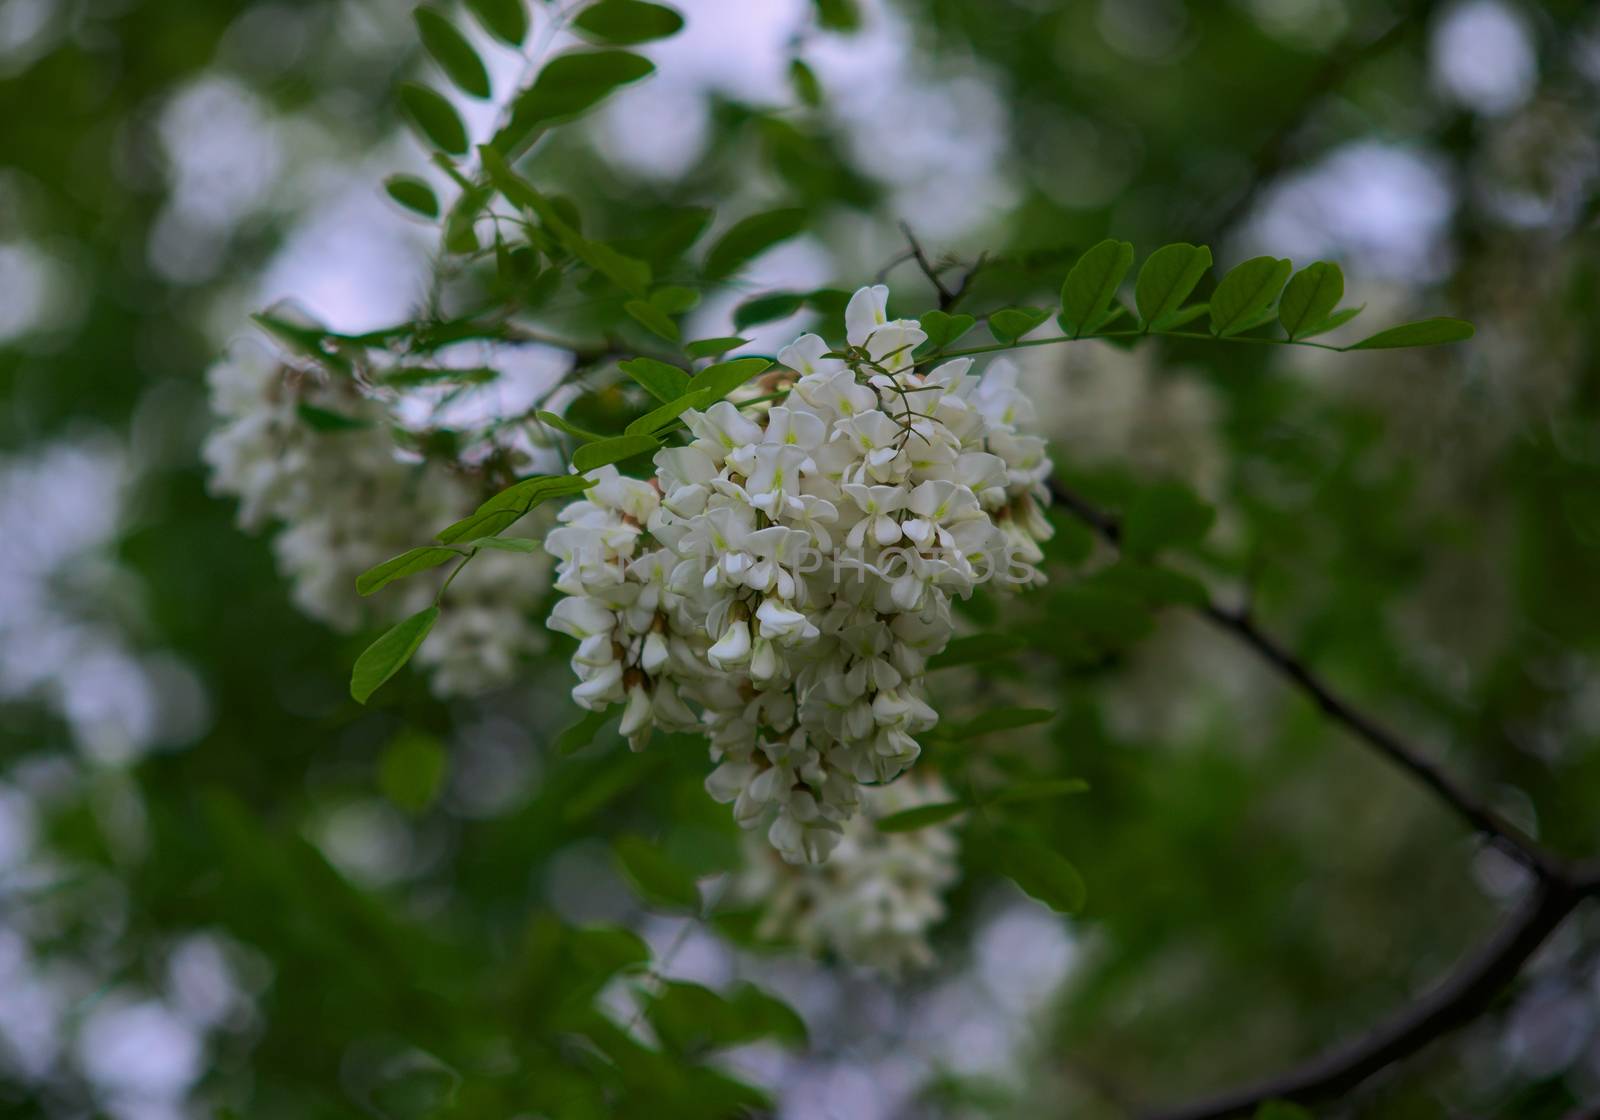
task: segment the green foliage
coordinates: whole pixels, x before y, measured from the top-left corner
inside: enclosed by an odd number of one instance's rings
[[[473,514],[447,527],[436,534],[436,539],[445,544],[499,534],[544,501],[575,495],[591,485],[592,481],[573,476],[535,476],[514,484],[482,503]]]
[[[736,329],[741,330],[764,323],[785,318],[799,311],[805,303],[804,296],[796,293],[781,292],[765,294],[743,302],[734,311],[733,322]]]
[[[357,591],[364,596],[372,594],[395,581],[438,566],[467,554],[467,550],[453,547],[437,546],[415,548],[371,568],[359,576],[356,581]]]
[[[682,16],[672,8],[643,0],[600,0],[582,9],[573,20],[574,28],[588,37],[602,41],[627,46],[670,36],[681,30],[684,22]]]
[[[572,464],[577,471],[588,471],[606,465],[615,463],[657,450],[663,445],[657,436],[645,434],[627,434],[586,444],[573,451]]]
[[[613,841],[613,852],[619,867],[634,889],[651,904],[667,908],[697,911],[700,905],[700,893],[693,876],[678,866],[663,853],[660,847],[638,836],[624,835]]]
[[[712,394],[706,387],[689,391],[677,399],[654,409],[628,424],[625,434],[658,434],[663,431],[685,411],[692,408],[703,409],[713,402]]]
[[[1048,722],[1057,714],[1049,709],[1010,707],[995,707],[966,722],[936,729],[935,735],[953,741],[963,741],[998,732],[1018,729]]]
[[[1012,307],[993,312],[988,318],[988,325],[996,340],[1003,344],[1013,343],[1045,321],[1050,316],[1047,311],[1035,308],[1020,308]]]
[[[424,138],[439,150],[452,155],[464,155],[468,149],[468,140],[465,127],[456,111],[444,97],[427,86],[412,82],[402,82],[399,87],[398,95],[400,103],[406,114]]]
[[[429,219],[436,219],[440,214],[439,202],[431,186],[423,180],[414,176],[397,174],[389,177],[384,181],[385,190],[392,199],[407,209]]]
[[[1440,317],[1406,324],[1387,329],[1345,348],[1349,350],[1384,349],[1429,346],[1463,341],[1473,336],[1475,330],[1471,324],[1455,318]]]
[[[1183,305],[1213,262],[1209,247],[1177,243],[1164,246],[1151,254],[1141,268],[1135,285],[1136,303],[1143,327],[1146,331],[1171,329],[1182,322]]]
[[[718,357],[727,352],[746,344],[751,340],[737,336],[726,336],[696,340],[685,344],[684,349],[685,354],[692,359]]]
[[[1283,292],[1279,309],[1279,319],[1288,337],[1292,339],[1310,332],[1316,332],[1318,327],[1325,323],[1343,296],[1344,288],[1343,274],[1338,265],[1330,262],[1318,261],[1295,274]]]
[[[523,149],[537,131],[571,119],[591,109],[620,87],[640,80],[655,71],[653,64],[639,55],[620,50],[570,51],[548,61],[533,83],[512,101],[509,122],[494,136],[490,146],[500,154],[509,156]]]
[[[655,359],[640,357],[619,363],[620,369],[658,400],[669,403],[678,399],[688,391],[691,377],[686,371]]]
[[[1083,908],[1087,895],[1087,888],[1081,875],[1071,862],[1035,838],[1019,833],[1002,833],[993,837],[988,854],[1000,872],[1010,878],[1025,892],[1058,912],[1075,914]]]
[[[470,10],[481,25],[494,37],[511,46],[520,46],[527,34],[529,23],[523,0],[465,0],[466,7]]]
[[[734,359],[709,366],[695,374],[689,381],[687,391],[692,393],[705,392],[708,405],[724,398],[731,392],[772,365],[771,359],[751,357]]]
[[[1292,268],[1291,261],[1263,256],[1245,261],[1228,272],[1220,281],[1209,302],[1210,319],[1213,333],[1224,338],[1255,328],[1270,319],[1270,310],[1289,277]]]
[[[350,688],[351,696],[359,703],[365,704],[372,694],[404,666],[424,641],[440,614],[438,606],[430,606],[393,626],[366,648],[354,664]]]
[[[1097,332],[1106,324],[1112,303],[1134,259],[1134,250],[1131,243],[1108,239],[1087,250],[1073,266],[1062,287],[1060,324],[1067,335],[1074,338]]]
[[[419,732],[407,731],[398,736],[384,750],[379,762],[378,787],[391,802],[412,814],[420,814],[432,805],[441,790],[447,767],[445,750],[436,738]]]
[[[787,208],[752,215],[738,221],[721,236],[708,252],[703,269],[706,279],[717,280],[730,276],[750,260],[773,245],[796,235],[804,227],[807,216],[804,210]]]
[[[933,310],[922,315],[919,322],[922,329],[928,336],[928,345],[931,350],[936,352],[951,346],[970,331],[977,323],[974,316],[962,313],[952,314],[937,310]]]
[[[629,300],[624,305],[624,311],[636,321],[657,335],[671,342],[676,342],[679,338],[679,328],[670,316],[654,303],[640,300]]]
[[[1123,526],[1122,546],[1133,557],[1148,557],[1169,548],[1192,546],[1205,537],[1215,519],[1215,510],[1200,499],[1188,488],[1177,482],[1165,482],[1147,488],[1140,493],[1128,513]]]
[[[413,15],[422,44],[452,83],[464,92],[476,98],[487,99],[491,92],[488,74],[481,60],[468,42],[443,14],[431,7],[421,6],[414,10]]]
[[[951,801],[918,806],[881,817],[876,824],[877,830],[882,833],[892,833],[912,831],[950,820],[968,810],[967,803],[959,801]]]

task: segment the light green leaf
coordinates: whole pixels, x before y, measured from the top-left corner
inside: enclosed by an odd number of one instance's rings
[[[350,689],[352,697],[364,705],[370,696],[408,662],[431,630],[440,613],[438,606],[430,606],[396,625],[375,640],[358,658],[353,669]]]
[[[700,895],[694,877],[667,858],[660,847],[638,836],[624,835],[613,841],[613,852],[625,877],[646,901],[669,908],[698,911],[700,904]]]
[[[488,74],[481,60],[468,42],[443,14],[432,8],[424,6],[415,9],[413,15],[422,44],[454,85],[471,96],[482,99],[488,98],[491,92]]]
[[[1210,300],[1210,313],[1213,333],[1221,337],[1229,337],[1255,325],[1264,311],[1271,307],[1290,275],[1292,264],[1289,260],[1262,256],[1245,261],[1227,273],[1219,283]]]
[[[719,356],[727,352],[747,344],[750,340],[739,336],[727,336],[697,340],[687,343],[684,348],[686,354],[693,359]]]
[[[435,800],[442,785],[447,763],[446,753],[436,737],[416,731],[404,731],[383,752],[379,760],[378,787],[390,801],[409,813],[418,814],[426,810]]]
[[[1438,317],[1392,327],[1343,349],[1352,350],[1418,347],[1451,343],[1470,339],[1476,331],[1471,323],[1456,318]]]
[[[693,288],[675,285],[669,285],[654,289],[650,294],[648,301],[667,314],[680,314],[693,308],[701,301],[700,293]]]
[[[641,56],[621,50],[568,52],[551,59],[528,89],[519,94],[512,103],[510,121],[493,137],[492,146],[506,156],[518,153],[535,132],[556,123],[570,119],[588,110],[622,86],[640,80],[654,71],[654,65]]]
[[[573,424],[564,417],[548,411],[540,410],[535,413],[536,417],[540,422],[585,441],[601,440],[608,437],[587,430]]]
[[[1203,539],[1215,519],[1215,510],[1185,486],[1174,481],[1150,486],[1140,493],[1129,510],[1123,525],[1121,542],[1124,552],[1136,557],[1149,557],[1164,549],[1192,545]]]
[[[770,211],[749,216],[736,223],[723,234],[708,252],[703,271],[708,280],[717,280],[729,276],[750,260],[774,244],[794,236],[803,229],[807,216],[804,210],[791,208]]]
[[[542,546],[539,541],[528,538],[493,536],[486,536],[469,541],[466,547],[473,548],[488,548],[492,550],[520,554],[533,554],[541,551]]]
[[[675,343],[680,337],[678,327],[670,316],[653,303],[641,300],[629,300],[624,305],[625,312],[642,325],[657,335]]]
[[[437,148],[452,155],[464,155],[468,149],[468,137],[462,121],[447,99],[427,86],[412,82],[402,82],[399,87],[399,97],[402,109],[423,136]]]
[[[639,434],[615,437],[585,444],[575,450],[572,457],[572,464],[578,471],[587,471],[659,449],[662,445],[660,440],[652,436]]]
[[[384,179],[385,190],[393,200],[410,211],[430,219],[438,219],[440,208],[436,194],[427,182],[416,176],[397,174]]]
[[[770,359],[754,357],[733,359],[729,361],[709,366],[697,373],[689,382],[688,391],[708,390],[707,405],[723,399],[731,392],[750,379],[764,371],[773,364]]]
[[[494,37],[511,46],[519,46],[526,36],[529,24],[527,13],[521,0],[465,0],[466,4],[481,25]]]
[[[1063,284],[1061,295],[1062,309],[1060,320],[1064,332],[1075,338],[1081,337],[1095,328],[1110,306],[1135,257],[1131,243],[1108,238],[1084,252],[1072,268]]]
[[[1172,329],[1172,322],[1213,261],[1209,247],[1176,242],[1162,247],[1151,254],[1140,269],[1135,286],[1136,304],[1144,330],[1159,330]]]
[[[1049,317],[1048,311],[1034,308],[1007,308],[992,313],[988,318],[988,325],[991,333],[999,343],[1008,345],[1014,342],[1035,328]]]
[[[624,432],[629,435],[642,434],[657,434],[680,416],[682,412],[692,408],[701,408],[712,402],[710,394],[703,389],[688,392],[676,400],[662,405],[629,423]]]
[[[889,834],[916,830],[946,821],[968,810],[969,806],[962,801],[951,801],[914,807],[885,816],[876,822],[877,832]]]
[[[1278,309],[1278,317],[1288,336],[1292,339],[1302,336],[1305,331],[1325,321],[1343,296],[1344,282],[1342,271],[1337,264],[1325,261],[1317,261],[1296,273],[1285,288]]]
[[[1006,836],[992,846],[992,857],[999,869],[1025,892],[1058,912],[1075,913],[1083,908],[1087,892],[1083,879],[1072,864],[1039,841],[1019,836]]]
[[[928,338],[928,345],[931,350],[938,351],[951,346],[975,326],[976,320],[972,315],[962,313],[952,314],[938,310],[932,310],[922,315],[920,321],[920,326]]]
[[[684,26],[683,17],[670,7],[641,0],[600,0],[583,9],[573,21],[575,29],[590,38],[622,45],[632,45],[671,36]]]
[[[664,402],[672,402],[688,391],[691,379],[688,373],[670,364],[649,358],[641,357],[619,362],[619,368],[654,397]]]
[[[436,539],[445,544],[499,534],[544,501],[577,494],[593,484],[591,480],[571,475],[557,476],[536,476],[521,480],[482,503],[472,515],[455,523],[436,534]]]
[[[356,580],[356,588],[359,594],[366,596],[374,593],[391,583],[422,571],[430,569],[467,554],[468,550],[437,546],[425,546],[412,549],[377,565],[360,574]]]

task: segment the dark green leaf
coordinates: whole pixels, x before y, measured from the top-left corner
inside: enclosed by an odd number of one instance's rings
[[[405,388],[436,384],[467,385],[484,384],[499,377],[498,371],[487,367],[468,367],[460,368],[419,366],[394,368],[383,373],[376,379],[383,384]]]
[[[1050,601],[1051,614],[1059,617],[1060,624],[1109,643],[1120,644],[1140,638],[1151,629],[1152,623],[1148,609],[1139,599],[1119,591],[1083,584],[1065,586],[1055,593]]]
[[[296,407],[296,413],[301,421],[316,431],[327,433],[365,429],[372,426],[370,422],[304,402],[299,402]]]
[[[818,107],[823,99],[820,85],[813,70],[801,59],[796,58],[791,61],[789,72],[791,86],[800,102],[811,107]]]
[[[982,798],[986,804],[996,805],[1047,799],[1084,793],[1090,788],[1088,783],[1080,779],[1046,779],[1008,787]]]
[[[1315,1120],[1311,1111],[1297,1104],[1282,1100],[1271,1100],[1262,1103],[1253,1115],[1253,1120]]]
[[[930,659],[927,666],[930,671],[991,661],[1025,648],[1026,642],[1017,635],[998,632],[987,632],[953,639],[943,651]]]
[[[801,294],[786,292],[764,294],[742,303],[734,310],[733,321],[736,330],[743,330],[749,327],[789,317],[802,308],[806,298]]]
[[[429,219],[436,219],[440,212],[438,199],[431,186],[419,177],[397,173],[384,180],[384,187],[389,196],[403,207]]]
[[[692,408],[702,408],[712,402],[709,393],[702,389],[688,392],[676,400],[662,405],[629,423],[624,431],[629,435],[642,434],[657,434],[680,416],[682,412]]]
[[[804,1021],[788,1004],[747,982],[740,982],[729,993],[729,1001],[738,1012],[745,1029],[753,1038],[770,1037],[791,1045],[806,1045],[808,1034]]]
[[[523,0],[465,0],[466,4],[481,25],[493,36],[503,42],[513,46],[519,46],[525,38],[529,23]]]
[[[827,30],[848,33],[858,30],[861,25],[860,13],[855,0],[812,0],[819,26]]]
[[[399,88],[399,98],[404,112],[425,138],[437,148],[452,155],[464,155],[468,149],[467,133],[460,118],[447,99],[432,89],[414,82],[402,82]]]
[[[641,300],[629,300],[624,305],[625,312],[652,332],[669,341],[677,342],[680,336],[677,325],[670,316],[653,303]]]
[[[395,581],[440,565],[466,554],[464,549],[435,546],[425,546],[415,548],[381,563],[360,574],[356,580],[356,590],[363,596],[372,594]]]
[[[1258,323],[1262,314],[1271,307],[1289,277],[1292,267],[1290,260],[1261,256],[1245,261],[1228,272],[1219,283],[1210,300],[1210,313],[1213,333],[1224,338],[1239,333]]]
[[[443,14],[426,6],[416,8],[413,14],[422,44],[453,84],[469,95],[482,99],[489,98],[491,91],[488,75],[481,60],[468,42]]]
[[[1324,322],[1334,310],[1343,295],[1344,279],[1340,267],[1333,262],[1317,261],[1295,274],[1284,290],[1278,310],[1279,319],[1289,338],[1300,337],[1306,330]]]
[[[791,208],[775,210],[749,216],[736,223],[721,236],[708,252],[703,271],[708,280],[717,280],[729,276],[750,260],[774,244],[794,236],[804,228],[806,211]]]
[[[384,751],[379,761],[378,784],[387,799],[410,813],[421,813],[433,803],[440,789],[446,768],[446,754],[437,737],[409,730],[400,734]]]
[[[938,310],[933,310],[924,314],[919,321],[923,332],[928,335],[928,345],[931,350],[936,351],[944,349],[952,345],[974,327],[976,320],[971,314],[951,314]]]
[[[1073,913],[1081,910],[1086,898],[1086,887],[1080,874],[1070,862],[1038,841],[1019,836],[998,838],[991,851],[995,864],[1024,891],[1058,912]]]
[[[517,153],[536,131],[585,112],[622,86],[640,80],[654,71],[654,65],[641,56],[621,50],[569,52],[555,57],[546,64],[532,85],[512,101],[510,120],[493,139],[492,146],[507,156]]]
[[[961,814],[970,808],[965,802],[951,801],[914,807],[885,816],[877,821],[876,828],[881,833],[894,833],[912,831],[943,822]]]
[[[1083,253],[1068,274],[1061,291],[1062,312],[1059,320],[1066,334],[1076,338],[1097,329],[1132,264],[1134,256],[1133,246],[1127,242],[1109,239],[1099,243]]]
[[[1172,330],[1172,323],[1184,303],[1211,265],[1212,257],[1208,247],[1176,242],[1162,247],[1151,254],[1140,269],[1135,286],[1136,304],[1144,329]]]
[[[580,493],[593,483],[589,480],[570,475],[560,476],[534,476],[516,483],[485,501],[472,515],[455,523],[436,534],[436,538],[446,544],[499,534],[544,501]]]
[[[694,289],[683,286],[670,285],[657,288],[650,293],[649,301],[666,314],[680,314],[696,306],[700,301],[700,293]]]
[[[708,405],[724,398],[731,392],[772,365],[771,359],[750,357],[734,359],[707,367],[695,375],[689,382],[689,391],[708,390]]]
[[[686,354],[693,359],[719,356],[748,343],[749,339],[736,336],[726,336],[697,340],[687,343],[684,348]]]
[[[700,894],[693,876],[669,860],[660,847],[638,836],[624,835],[613,841],[613,852],[624,875],[641,896],[651,903],[670,908],[698,911],[700,904]]]
[[[1161,567],[1125,560],[1093,576],[1092,583],[1134,596],[1153,605],[1174,604],[1203,608],[1209,601],[1208,593],[1203,585],[1189,576]]]
[[[664,402],[672,402],[687,392],[690,384],[690,374],[670,364],[649,358],[640,357],[620,362],[618,367],[654,397]]]
[[[991,709],[969,721],[940,731],[941,737],[954,741],[966,740],[988,734],[1041,724],[1052,720],[1056,713],[1049,709],[1010,707],[1000,707]]]
[[[1048,312],[1040,309],[1032,308],[1007,308],[992,313],[988,318],[988,325],[991,333],[998,342],[1009,345],[1038,326],[1048,318]]]
[[[616,437],[582,445],[573,452],[572,461],[573,468],[585,472],[602,466],[618,462],[659,449],[662,445],[659,439],[649,435],[635,434]]]
[[[561,731],[554,743],[555,751],[563,756],[573,754],[590,744],[601,729],[618,714],[617,709],[613,708],[605,710],[588,711],[578,720]]]
[[[353,669],[350,689],[352,697],[364,705],[369,697],[406,664],[429,633],[440,613],[438,606],[431,606],[396,625],[375,640],[358,658]]]
[[[1327,333],[1341,326],[1357,317],[1365,308],[1365,304],[1354,307],[1345,308],[1335,312],[1319,323],[1309,328],[1300,331],[1298,337],[1304,339]]]
[[[642,0],[600,0],[580,11],[573,22],[577,30],[592,38],[621,45],[631,45],[670,36],[682,29],[684,22],[682,16],[671,8]]]
[[[1193,545],[1203,539],[1215,519],[1215,510],[1186,487],[1175,482],[1157,484],[1142,491],[1129,510],[1123,525],[1122,547],[1131,556],[1147,557],[1167,548]]]
[[[1417,347],[1451,343],[1470,339],[1476,331],[1471,323],[1453,318],[1439,317],[1405,324],[1387,329],[1345,348],[1351,350]]]
[[[564,417],[547,411],[539,410],[535,415],[540,422],[583,440],[588,441],[600,440],[608,437],[587,430],[573,424]]]
[[[572,930],[568,935],[569,948],[577,962],[587,971],[604,976],[610,976],[622,971],[641,970],[650,963],[651,955],[648,945],[636,934],[630,930],[612,926],[591,926]]]

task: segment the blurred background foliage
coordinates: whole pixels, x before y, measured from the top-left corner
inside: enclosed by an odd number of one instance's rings
[[[687,871],[710,877],[737,861],[735,830],[703,793],[704,757],[692,741],[659,742],[639,756],[605,740],[562,758],[552,744],[572,716],[561,649],[529,663],[518,685],[476,700],[440,703],[407,674],[367,711],[345,693],[361,645],[298,615],[262,541],[237,531],[233,504],[208,497],[196,447],[210,423],[202,373],[259,307],[289,295],[344,332],[403,322],[433,284],[434,229],[401,212],[378,185],[394,170],[436,176],[396,111],[395,83],[430,74],[405,6],[366,0],[4,0],[0,5],[0,776],[0,1109],[14,1116],[705,1116],[768,1108],[779,1116],[1118,1115],[1272,1071],[1380,1018],[1478,942],[1524,885],[1519,872],[1225,641],[1179,612],[1159,612],[1149,632],[1075,617],[1069,583],[1087,542],[1063,515],[1053,585],[1023,603],[976,600],[970,619],[1027,636],[1022,655],[945,672],[939,706],[959,719],[1002,701],[1059,708],[1051,726],[981,740],[939,764],[1087,778],[1091,794],[1029,806],[1026,821],[1080,866],[1091,893],[1083,915],[1063,920],[997,878],[970,844],[932,971],[892,980],[750,944],[735,906],[706,922],[640,900],[616,872],[608,842],[638,833]],[[687,207],[715,207],[717,229],[763,208],[802,207],[807,229],[704,295],[696,335],[729,334],[736,305],[768,292],[857,287],[885,269],[905,314],[933,305],[896,225],[907,221],[936,260],[985,258],[973,305],[1049,304],[1071,259],[1101,237],[1209,242],[1225,265],[1257,253],[1339,260],[1375,322],[1446,312],[1478,323],[1470,345],[1361,356],[1166,342],[1129,353],[1096,343],[1024,352],[1025,378],[1064,476],[1116,507],[1140,484],[1176,477],[1218,505],[1218,526],[1192,566],[1525,827],[1574,856],[1600,851],[1600,334],[1595,221],[1600,154],[1600,18],[1580,1],[1181,0],[682,0],[683,33],[643,48],[659,72],[540,149],[541,188],[567,196],[604,237],[639,237]],[[1595,914],[1580,911],[1489,1014],[1329,1108],[1329,1115],[1557,1117],[1600,1100],[1600,965]],[[725,994],[712,1006],[692,987],[650,1012],[665,1052],[637,1041],[627,989],[652,969]],[[563,336],[648,341],[604,299],[538,311]],[[745,333],[773,346],[816,316],[804,311]],[[491,72],[500,93],[522,64],[506,51]],[[535,34],[559,9],[532,4]]]

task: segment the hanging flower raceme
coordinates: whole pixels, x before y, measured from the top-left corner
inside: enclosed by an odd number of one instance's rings
[[[654,479],[642,482],[601,467],[584,499],[566,507],[545,545],[558,562],[556,589],[565,594],[549,625],[577,639],[575,700],[591,711],[622,704],[621,731],[638,750],[654,729],[705,731],[715,765],[706,786],[747,829],[765,825],[770,843],[790,862],[820,863],[838,845],[867,785],[888,783],[915,761],[937,715],[926,699],[925,664],[952,636],[951,601],[987,581],[1010,585],[1038,583],[1050,467],[1043,440],[1018,430],[1031,414],[1010,366],[996,361],[980,379],[964,357],[925,370],[911,355],[926,337],[915,321],[887,319],[885,286],[858,290],[846,309],[847,348],[835,356],[817,335],[804,335],[778,353],[786,372],[766,378],[747,412],[733,399],[683,413],[690,441],[656,453]]]

